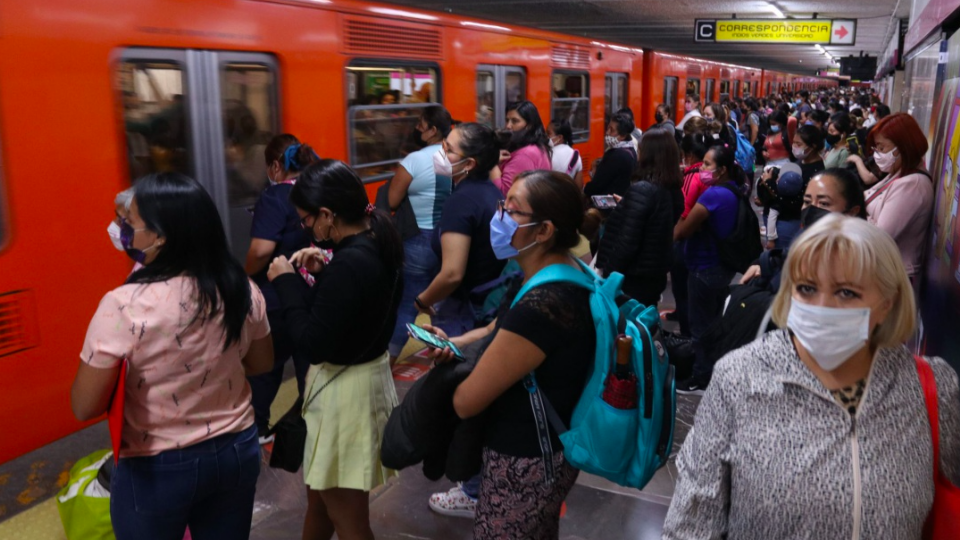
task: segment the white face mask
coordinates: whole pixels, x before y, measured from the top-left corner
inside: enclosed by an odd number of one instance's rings
[[[113,245],[117,250],[123,252],[124,248],[121,241],[121,229],[119,225],[115,221],[111,221],[110,225],[108,227],[107,231]]]
[[[875,150],[873,158],[875,162],[882,172],[890,172],[894,165],[897,159],[894,155],[895,148],[885,154]]]
[[[823,370],[832,371],[836,369],[867,344],[870,328],[870,308],[833,308],[809,305],[793,299],[788,316],[787,325],[807,351]]]
[[[619,144],[620,140],[618,137],[609,135],[605,137],[605,143],[607,148],[615,148]]]
[[[433,160],[435,175],[452,178],[466,172],[467,171],[462,171],[456,175],[454,175],[453,170],[454,167],[464,162],[466,160],[461,160],[454,163],[451,163],[448,157],[441,147],[433,156]]]

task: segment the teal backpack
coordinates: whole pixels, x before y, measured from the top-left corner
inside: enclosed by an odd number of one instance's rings
[[[672,448],[676,403],[674,372],[662,343],[657,309],[621,296],[622,275],[614,272],[604,280],[580,261],[581,272],[564,263],[548,266],[529,279],[517,294],[511,307],[528,291],[543,284],[558,282],[575,284],[590,291],[590,305],[596,331],[596,353],[587,384],[574,410],[568,430],[545,396],[538,390],[534,372],[522,380],[529,395],[543,455],[553,456],[547,424],[551,425],[559,435],[566,460],[575,468],[607,479],[626,487],[643,488],[658,469],[665,464]],[[616,409],[602,399],[605,384],[616,363],[616,338],[621,333],[633,338],[630,366],[638,381],[638,406],[634,409]],[[547,481],[551,482],[556,478],[552,459],[544,459]]]

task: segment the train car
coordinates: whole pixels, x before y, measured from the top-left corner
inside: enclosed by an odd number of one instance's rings
[[[179,171],[199,179],[216,201],[236,255],[242,259],[249,245],[250,207],[266,183],[263,147],[273,134],[293,132],[323,156],[346,160],[360,172],[372,193],[399,160],[422,108],[442,102],[456,119],[503,125],[506,102],[525,98],[535,102],[544,120],[566,118],[572,121],[577,145],[586,163],[602,154],[606,115],[624,105],[639,110],[642,100],[642,50],[449,15],[357,1],[157,0],[120,5],[115,0],[50,0],[42,10],[17,2],[0,3],[0,164],[0,360],[3,376],[0,385],[0,464],[83,427],[71,414],[69,392],[86,326],[102,295],[124,281],[132,262],[113,249],[104,231],[113,215],[113,197],[139,176],[156,171]]]
[[[686,96],[691,94],[700,96],[702,103],[721,101],[734,97],[742,97],[747,85],[757,85],[761,77],[761,70],[747,67],[652,51],[647,51],[644,57],[644,97],[641,117],[643,126],[652,125],[656,104],[667,103],[673,107],[675,120],[679,121],[684,115],[684,101]]]

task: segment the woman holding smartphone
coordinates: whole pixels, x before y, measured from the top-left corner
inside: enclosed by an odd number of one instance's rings
[[[388,418],[397,401],[387,349],[394,328],[402,287],[402,242],[389,217],[370,205],[360,177],[343,162],[325,159],[305,169],[289,195],[304,228],[318,246],[335,252],[330,264],[323,264],[319,248],[307,248],[293,255],[292,262],[315,274],[316,284],[311,288],[283,255],[273,260],[267,274],[278,294],[289,333],[297,347],[310,358],[303,414],[308,430],[303,463],[304,478],[309,490],[303,539],[328,539],[335,533],[343,540],[373,539],[369,518],[369,492],[397,473],[382,467],[379,456],[382,433]]]

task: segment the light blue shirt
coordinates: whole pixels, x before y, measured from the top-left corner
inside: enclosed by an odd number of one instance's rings
[[[412,181],[408,189],[408,195],[416,218],[417,224],[421,230],[433,230],[440,218],[442,207],[452,190],[452,185],[450,179],[438,182],[434,170],[433,157],[441,148],[441,144],[435,144],[409,154],[399,164],[412,176]]]

